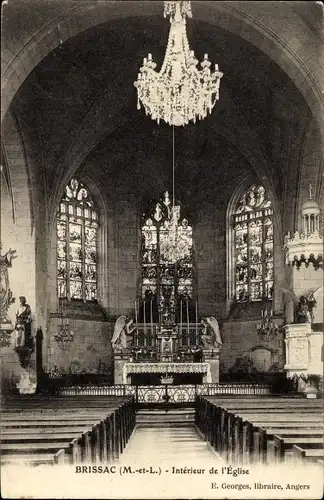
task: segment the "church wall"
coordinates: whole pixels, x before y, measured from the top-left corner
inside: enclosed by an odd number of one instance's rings
[[[220,350],[220,380],[222,380],[222,375],[226,374],[233,366],[238,358],[246,356],[258,359],[258,355],[255,351],[262,348],[270,349],[269,363],[264,363],[265,371],[268,371],[272,363],[279,363],[280,368],[283,368],[284,360],[284,351],[283,332],[279,333],[277,338],[269,342],[261,340],[257,332],[257,325],[260,320],[251,320],[249,321],[227,321],[223,323],[221,330],[223,344]],[[263,353],[261,352],[259,358],[259,362],[254,360],[254,364],[261,372],[263,364],[262,361]],[[283,322],[277,319],[276,323],[279,325]]]
[[[11,200],[4,182],[1,183],[1,242],[3,246],[1,253],[6,253],[10,248],[16,251],[16,257],[12,262],[12,267],[9,271],[9,285],[16,302],[9,307],[8,316],[14,325],[16,311],[19,304],[19,296],[25,296],[28,304],[32,307],[32,333],[35,333],[37,322],[36,269],[35,225],[29,169],[27,164],[26,151],[20,134],[11,114],[7,113],[3,130],[3,140],[10,176],[14,213],[13,213]],[[17,382],[21,371],[17,354],[13,351],[14,345],[14,334],[12,334],[12,343],[10,347],[1,348],[2,363],[1,370],[2,383],[3,387]],[[35,354],[32,354],[31,366],[35,366]]]
[[[74,331],[74,340],[65,352],[60,349],[53,337],[58,328],[58,318],[56,317],[58,310],[58,302],[56,294],[56,231],[52,230],[51,245],[50,282],[50,306],[51,316],[48,323],[44,343],[45,348],[46,370],[52,371],[56,365],[58,370],[68,374],[72,370],[76,360],[80,362],[80,370],[90,373],[98,373],[113,374],[113,360],[110,341],[115,321],[117,317],[123,314],[134,317],[134,311],[135,301],[139,292],[140,264],[140,231],[137,212],[133,204],[122,196],[118,201],[112,197],[110,193],[104,193],[105,186],[101,186],[101,195],[105,198],[106,212],[98,206],[101,217],[98,246],[98,298],[99,308],[94,308],[92,312],[85,306],[74,307],[73,302],[65,307],[70,329]],[[97,318],[102,316],[102,322]],[[92,188],[85,182],[86,187]]]
[[[74,334],[74,340],[68,348],[64,351],[60,349],[59,344],[55,341],[54,336],[58,329],[59,323],[59,318],[51,318],[48,343],[48,359],[45,368],[46,372],[52,372],[56,368],[59,373],[67,374],[72,373],[95,373],[104,374],[111,377],[111,384],[113,381],[113,356],[110,341],[113,329],[113,324],[106,321],[86,320],[78,319],[74,318],[69,320],[69,326]]]

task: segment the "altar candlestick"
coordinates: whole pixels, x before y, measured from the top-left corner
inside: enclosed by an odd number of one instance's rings
[[[190,326],[189,319],[189,303],[188,298],[186,304],[187,320],[187,327],[188,341],[188,345],[190,345],[190,328],[189,324]]]
[[[182,300],[180,300],[180,339],[181,339],[180,341],[182,345]]]
[[[153,337],[153,301],[151,298],[150,303],[150,317],[151,329],[151,333]]]
[[[198,341],[198,305],[197,300],[195,305],[196,317],[196,344],[197,346],[199,342]]]
[[[135,319],[136,329],[135,338],[136,336],[135,344],[137,347],[138,343],[138,321],[137,304],[137,300],[135,300]]]
[[[143,304],[143,321],[144,337],[144,346],[145,344],[145,335],[146,331],[145,333],[146,327],[146,308],[145,299],[144,297]]]

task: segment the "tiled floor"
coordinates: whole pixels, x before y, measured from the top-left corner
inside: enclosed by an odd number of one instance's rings
[[[221,460],[208,446],[206,442],[200,438],[194,426],[180,427],[171,427],[167,426],[155,427],[137,427],[129,443],[121,457],[121,461],[125,463],[144,462],[151,464],[160,464],[162,461],[166,463],[183,463],[196,465],[200,463],[220,464]]]

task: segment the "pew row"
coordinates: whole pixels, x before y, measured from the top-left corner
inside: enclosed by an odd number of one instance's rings
[[[91,408],[85,406],[87,402],[83,398],[71,400],[68,405],[62,405],[62,400],[46,401],[43,406],[43,401],[25,401],[26,409],[23,400],[6,402],[2,413],[0,425],[1,436],[2,464],[17,462],[38,465],[42,463],[46,464],[69,463],[106,463],[117,459],[124,449],[135,427],[135,414],[133,398],[125,397],[115,397],[111,398],[91,398]]]
[[[318,448],[322,447],[323,411],[322,402],[297,399],[296,404],[292,398],[269,398],[266,402],[264,398],[247,399],[243,397],[234,399],[213,397],[198,397],[196,403],[196,425],[218,454],[230,463],[248,464],[252,462],[270,463],[276,461],[282,461],[285,456],[291,455],[294,444]],[[281,432],[276,430],[281,428]]]

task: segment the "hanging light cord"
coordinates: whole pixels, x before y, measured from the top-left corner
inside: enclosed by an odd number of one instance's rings
[[[173,193],[172,202],[173,208],[175,205],[175,141],[174,124],[172,127],[173,151],[173,180],[172,178],[173,184]]]

